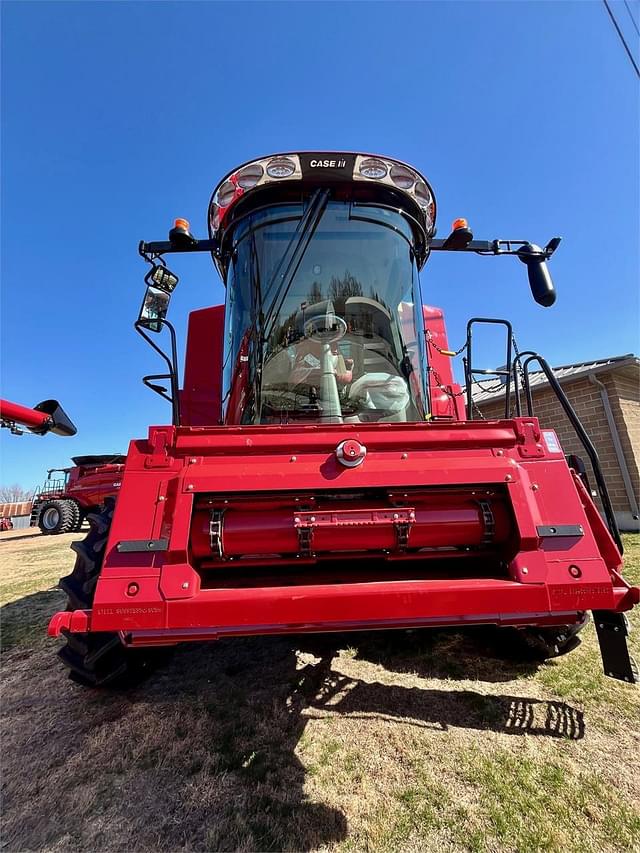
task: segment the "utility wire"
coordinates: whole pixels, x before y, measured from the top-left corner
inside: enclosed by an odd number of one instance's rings
[[[633,23],[634,28],[639,37],[640,35],[640,31],[633,15],[630,8],[629,3],[625,0],[624,1],[624,3],[628,13]]]
[[[629,48],[622,32],[613,14],[609,5],[608,0],[603,0],[603,2],[614,26],[630,60],[639,79],[640,77],[640,70],[637,65]]]

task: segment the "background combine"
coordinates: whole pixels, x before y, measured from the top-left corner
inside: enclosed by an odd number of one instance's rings
[[[60,534],[80,530],[88,513],[98,511],[108,497],[114,496],[119,488],[125,459],[124,455],[105,454],[72,457],[73,467],[57,469],[49,469],[48,476],[43,485],[35,491],[31,513],[30,526],[38,526],[44,535]],[[59,473],[62,477],[52,477]]]
[[[60,654],[75,680],[88,685],[113,683],[148,670],[152,648],[226,636],[480,624],[506,626],[528,652],[544,658],[574,649],[589,611],[593,611],[606,674],[632,683],[639,678],[627,649],[625,612],[639,602],[640,591],[622,578],[622,546],[596,452],[543,357],[532,351],[518,352],[509,322],[498,318],[472,318],[461,350],[451,352],[441,311],[423,304],[419,274],[433,251],[514,256],[525,265],[535,301],[548,308],[556,297],[546,264],[561,240],[554,238],[543,248],[522,240],[475,240],[466,220],[457,220],[447,239],[435,239],[436,204],[431,186],[418,171],[394,159],[353,153],[289,154],[258,159],[233,171],[215,188],[209,210],[209,240],[196,240],[185,220],[177,220],[167,242],[141,243],[140,252],[151,268],[136,330],[162,357],[167,370],[142,380],[171,403],[171,424],[151,427],[147,438],[131,441],[118,498],[93,516],[86,541],[75,544],[76,566],[61,582],[69,607],[53,616],[48,631],[67,640]],[[177,335],[166,314],[178,278],[163,261],[167,253],[209,251],[227,288],[227,303],[190,314],[183,384],[178,381]],[[538,426],[529,386],[530,363],[542,367],[590,457],[605,515],[603,521],[576,470],[568,465],[555,433]],[[505,416],[493,421],[476,420],[470,389],[480,375],[506,383]],[[504,335],[504,365],[489,369],[478,364],[473,334],[487,324]],[[464,388],[456,383],[450,359],[464,355]],[[168,333],[168,353],[153,338],[162,330]]]

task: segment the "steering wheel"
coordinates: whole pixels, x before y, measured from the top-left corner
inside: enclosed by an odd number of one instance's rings
[[[339,340],[344,337],[347,331],[347,325],[345,320],[335,315],[329,316],[323,315],[312,318],[305,322],[304,327],[305,336],[311,340],[323,343],[331,343]]]

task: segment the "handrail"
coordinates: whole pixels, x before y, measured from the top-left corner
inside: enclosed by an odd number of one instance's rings
[[[551,368],[545,359],[537,353],[525,352],[516,357],[514,364],[514,371],[518,361],[522,364],[522,369],[529,416],[533,416],[533,404],[530,386],[529,371],[529,366],[532,361],[537,361],[575,431],[590,460],[607,522],[610,532],[616,543],[621,554],[624,549],[614,512],[596,449],[583,426]],[[521,359],[526,355],[526,360],[522,363]]]

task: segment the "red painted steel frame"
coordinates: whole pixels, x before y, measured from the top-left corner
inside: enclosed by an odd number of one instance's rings
[[[151,427],[148,440],[132,441],[92,610],[56,613],[49,631],[119,631],[124,642],[136,645],[164,644],[230,635],[485,623],[510,624],[567,624],[583,610],[627,610],[639,601],[640,589],[627,585],[619,574],[621,558],[586,491],[577,484],[561,452],[548,449],[535,418],[518,418],[506,421],[414,424],[405,423],[235,427]],[[324,561],[311,553],[292,560],[262,555],[250,565],[263,565],[276,579],[251,584],[242,561],[223,561],[211,566],[197,565],[191,546],[194,506],[204,500],[237,502],[248,498],[306,495],[357,493],[366,504],[369,495],[398,491],[426,495],[446,486],[449,495],[472,490],[501,496],[512,519],[512,533],[487,570],[472,574],[479,557],[474,551],[457,553],[449,571],[429,572],[430,559],[453,555],[397,551],[377,556],[388,571],[382,580],[364,579],[353,570],[356,562],[349,553],[326,554]],[[342,465],[335,454],[338,443],[351,438],[368,447],[364,463],[351,469]],[[167,539],[167,551],[129,553],[117,550],[120,541]],[[538,532],[540,526],[581,525],[582,535],[555,537]],[[354,528],[353,554],[367,547],[366,529]],[[247,550],[260,548],[247,527]],[[339,581],[325,570],[345,567]],[[288,581],[276,578],[288,566]]]

